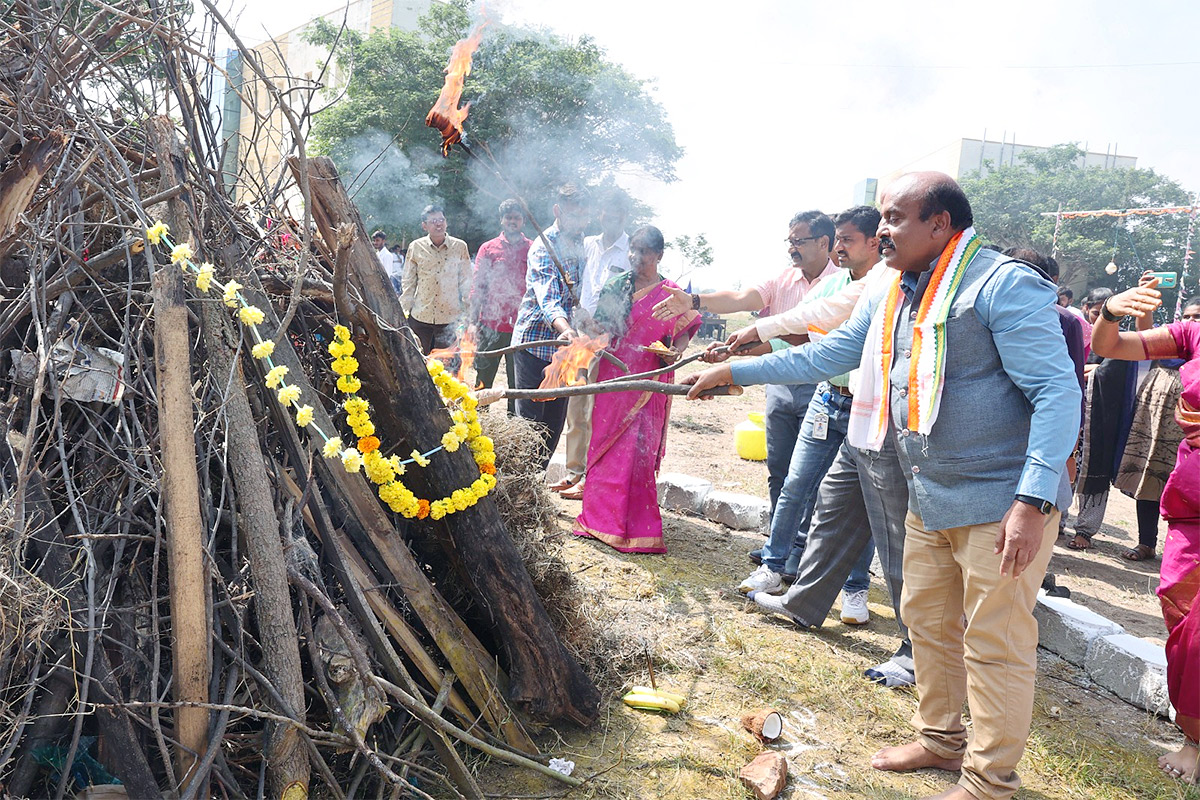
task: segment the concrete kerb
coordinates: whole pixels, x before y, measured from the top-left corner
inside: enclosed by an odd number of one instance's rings
[[[1039,645],[1083,669],[1096,684],[1135,706],[1162,716],[1173,716],[1167,693],[1165,652],[1162,646],[1126,633],[1120,625],[1067,599],[1048,596],[1040,590],[1034,614],[1039,624]]]

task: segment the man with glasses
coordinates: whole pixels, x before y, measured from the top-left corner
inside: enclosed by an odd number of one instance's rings
[[[791,219],[786,240],[791,266],[772,278],[749,289],[690,294],[677,289],[669,289],[671,296],[654,307],[653,313],[657,319],[669,319],[692,309],[721,314],[769,309],[769,313],[778,314],[794,308],[825,278],[839,272],[830,255],[835,234],[833,222],[822,212],[814,210],[798,213]],[[771,508],[773,513],[788,472],[789,463],[816,384],[799,385],[769,385],[765,386],[768,482]]]
[[[411,243],[402,280],[401,304],[409,318],[409,326],[417,337],[423,353],[428,354],[432,349],[453,347],[456,339],[456,325],[466,308],[473,281],[473,271],[467,245],[463,240],[447,235],[447,222],[442,206],[430,205],[423,209],[421,227],[428,234]]]

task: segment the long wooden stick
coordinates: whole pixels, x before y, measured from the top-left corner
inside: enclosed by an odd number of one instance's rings
[[[653,380],[613,380],[597,383],[546,389],[505,389],[497,388],[480,391],[477,395],[478,403],[484,405],[503,399],[511,398],[537,400],[550,400],[566,397],[590,395],[618,392],[646,391],[670,395],[686,395],[691,389],[691,385],[665,383]],[[701,393],[701,397],[720,396],[739,396],[743,394],[743,388],[735,385],[714,387]]]
[[[162,492],[165,499],[172,639],[173,692],[177,701],[187,704],[207,701],[211,664],[207,587],[202,535],[191,381],[189,332],[181,270],[167,263],[155,271],[154,308],[155,365],[162,460]],[[175,769],[181,783],[188,776],[199,755],[207,750],[209,710],[184,704],[176,710],[175,731],[180,745]],[[161,160],[182,171],[182,157],[177,155],[174,125],[165,117],[153,117],[148,123]],[[189,237],[187,219],[171,218],[171,225],[184,242]],[[164,185],[174,185],[177,175],[173,170],[163,180]]]

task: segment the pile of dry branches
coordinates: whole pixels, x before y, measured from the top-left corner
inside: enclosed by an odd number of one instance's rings
[[[463,759],[469,751],[543,772],[551,782],[578,783],[545,767],[528,731],[559,718],[586,724],[596,717],[599,693],[554,630],[504,525],[544,529],[547,515],[532,512],[525,479],[504,478],[504,441],[498,442],[503,517],[489,499],[440,523],[408,523],[382,506],[363,476],[332,468],[265,388],[243,332],[219,301],[186,293],[180,270],[144,239],[146,227],[159,218],[268,314],[263,328],[306,396],[336,405],[322,347],[335,321],[352,326],[380,432],[402,453],[437,442],[448,421],[358,219],[327,164],[311,164],[302,151],[307,106],[289,78],[268,75],[246,50],[242,98],[256,121],[283,115],[291,170],[240,184],[235,205],[221,170],[225,149],[209,113],[216,33],[228,26],[207,1],[201,36],[184,29],[185,6],[135,1],[18,2],[4,4],[0,32],[0,632],[0,794],[62,797],[91,784],[121,781],[130,797],[305,797],[310,791],[328,796],[485,796]],[[468,454],[442,453],[413,490],[441,497],[476,469]],[[568,596],[570,577],[525,537],[524,554],[541,582]],[[339,428],[322,407],[316,418],[326,431]]]

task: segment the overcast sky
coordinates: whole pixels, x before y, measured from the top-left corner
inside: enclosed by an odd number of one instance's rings
[[[987,137],[1040,145],[1077,141],[1102,152],[1111,145],[1194,190],[1200,189],[1200,150],[1194,145],[1200,65],[1194,43],[1200,27],[1200,4],[1161,0],[1070,2],[1011,0],[1002,3],[938,2],[825,2],[750,0],[709,4],[623,0],[584,3],[543,0],[490,0],[490,12],[504,23],[543,26],[571,38],[587,33],[637,77],[650,81],[685,151],[674,185],[633,184],[630,188],[658,211],[656,222],[667,237],[705,232],[714,246],[718,270],[698,281],[712,287],[771,274],[789,264],[783,242],[788,218],[797,211],[818,207],[830,214],[849,206],[856,181],[885,174],[958,139]],[[329,0],[252,0],[242,14],[239,29],[257,41],[266,29],[278,34],[338,4]]]

